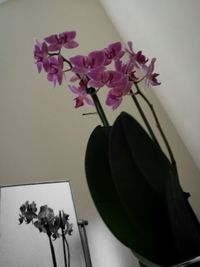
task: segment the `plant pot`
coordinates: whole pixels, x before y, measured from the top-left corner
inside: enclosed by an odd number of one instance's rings
[[[187,205],[189,205],[179,184],[178,178],[174,172],[171,164],[159,147],[155,144],[143,128],[136,120],[126,113],[121,113],[112,127],[96,127],[90,136],[87,147],[85,161],[86,176],[91,195],[98,210],[105,223],[111,231],[121,242],[132,250],[141,262],[147,262],[150,267],[152,262],[162,266],[175,264],[193,257],[200,253],[200,238],[198,221],[192,217]],[[188,219],[184,223],[184,218]]]

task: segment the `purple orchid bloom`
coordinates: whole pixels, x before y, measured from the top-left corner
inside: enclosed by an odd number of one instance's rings
[[[123,95],[122,92],[114,89],[111,89],[108,94],[107,97],[106,101],[106,105],[111,106],[114,111],[121,103],[123,99]]]
[[[136,63],[137,61],[140,65],[144,65],[147,61],[148,63],[148,59],[142,54],[142,51],[138,51],[135,56],[135,57]]]
[[[153,58],[150,63],[149,66],[144,65],[143,68],[143,69],[145,73],[145,84],[148,88],[149,87],[152,85],[152,86],[156,86],[161,84],[162,83],[157,81],[157,76],[160,74],[154,73],[153,74],[155,65],[156,58]]]
[[[49,35],[51,36],[46,37],[45,40],[49,45],[48,49],[50,50],[48,51],[60,51],[62,47],[64,47],[70,49],[74,48],[78,46],[78,44],[74,39],[76,36],[76,32],[74,31],[68,31],[61,33],[57,35],[58,34]]]
[[[148,60],[142,53],[142,51],[138,51],[136,54],[133,49],[133,45],[131,41],[130,41],[126,44],[128,44],[128,48],[125,49],[126,53],[127,51],[128,53],[130,57],[130,58],[135,65],[135,66],[139,68],[145,64],[145,63],[149,61]]]
[[[123,99],[123,97],[129,93],[132,85],[132,81],[131,83],[127,78],[128,77],[123,77],[119,83],[118,83],[116,87],[112,88],[109,92],[106,99],[106,103],[107,105],[112,107],[113,110],[117,108],[121,103]]]
[[[34,48],[34,58],[36,59],[36,63],[37,67],[39,74],[43,68],[47,73],[49,67],[48,54],[48,48],[46,43],[45,42],[41,43],[40,42],[36,40],[36,42]]]
[[[88,73],[88,76],[90,79],[88,83],[89,86],[100,88],[106,85],[109,87],[113,87],[117,86],[117,85],[121,80],[123,75],[122,74],[122,73],[115,71],[110,70],[106,71],[99,71],[97,72],[95,71]]]
[[[52,82],[53,82],[54,88],[57,84],[61,85],[63,78],[63,66],[64,66],[63,62],[63,58],[60,56],[53,56],[49,58],[49,65],[47,79]]]
[[[73,66],[73,70],[75,73],[82,74],[87,74],[88,72],[96,70],[97,71],[102,71],[105,69],[104,65],[105,59],[105,55],[103,51],[94,51],[90,53],[88,54],[90,55],[86,56],[79,55],[70,58],[70,61]]]
[[[104,49],[105,57],[106,55],[105,65],[109,65],[112,61],[113,59],[116,60],[120,58],[124,55],[124,51],[122,51],[122,46],[121,42],[116,42],[111,44],[106,48]]]
[[[74,97],[75,103],[75,108],[78,108],[84,105],[85,103],[89,105],[93,105],[93,102],[89,95],[87,94],[85,89],[84,87],[80,85],[81,86],[77,87],[73,85],[69,85],[69,89],[74,93],[78,95],[75,99]]]
[[[136,71],[134,69],[135,66],[133,62],[131,61],[133,60],[129,60],[125,65],[121,60],[116,60],[115,63],[115,69],[119,72],[121,72],[123,76],[124,76],[124,75],[128,77],[129,81],[136,82],[138,79],[139,78],[135,75]]]

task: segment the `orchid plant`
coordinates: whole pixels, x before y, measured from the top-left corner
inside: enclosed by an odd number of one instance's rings
[[[108,126],[109,124],[103,109],[100,103],[97,95],[99,90],[107,90],[107,94],[105,103],[114,110],[119,107],[125,96],[130,96],[133,100],[144,122],[153,141],[160,146],[150,124],[149,123],[137,98],[141,97],[149,107],[165,145],[168,151],[171,162],[177,174],[176,163],[172,151],[162,129],[153,106],[149,101],[140,88],[141,82],[146,88],[162,84],[158,80],[158,73],[155,72],[155,66],[156,58],[149,59],[144,55],[142,51],[135,51],[131,40],[125,46],[120,42],[115,42],[100,50],[91,51],[88,55],[78,55],[67,58],[63,53],[63,49],[73,49],[78,47],[78,43],[75,39],[76,35],[76,31],[67,31],[59,34],[54,34],[47,37],[41,42],[35,41],[34,53],[35,63],[39,73],[42,71],[46,72],[48,80],[53,83],[53,87],[58,86],[67,82],[69,90],[77,96],[74,98],[75,104],[75,108],[79,108],[85,105],[95,105],[98,114],[104,126]]]
[[[59,211],[59,215],[55,215],[53,209],[45,205],[41,206],[39,211],[37,214],[37,208],[35,202],[30,203],[27,201],[21,205],[20,209],[19,220],[19,224],[25,223],[28,224],[32,223],[41,233],[45,233],[48,237],[52,256],[53,264],[54,267],[57,267],[56,257],[54,248],[52,240],[56,240],[57,238],[62,237],[65,267],[70,267],[70,251],[68,242],[65,235],[72,235],[73,225],[69,221],[69,215],[64,212]],[[66,244],[67,250],[67,254],[65,246]]]
[[[86,153],[86,174],[93,198],[105,220],[117,237],[134,251],[136,247],[152,259],[157,255],[157,260],[167,263],[169,257],[160,260],[160,255],[154,254],[158,252],[159,242],[166,243],[150,237],[149,241],[153,240],[156,244],[151,253],[148,249],[152,247],[152,242],[148,245],[141,244],[140,237],[137,246],[123,238],[128,234],[123,229],[125,223],[122,219],[117,225],[115,221],[119,214],[128,215],[128,226],[131,233],[134,225],[133,233],[137,236],[138,226],[129,221],[132,216],[133,207],[130,187],[134,184],[131,178],[135,175],[139,182],[144,178],[141,169],[145,169],[145,178],[152,184],[161,181],[156,187],[160,191],[162,181],[159,174],[164,174],[169,183],[166,198],[158,196],[149,189],[149,183],[139,186],[151,195],[152,203],[153,218],[147,216],[147,227],[152,222],[160,211],[160,206],[155,208],[155,203],[162,203],[164,211],[163,224],[166,236],[167,244],[171,244],[166,233],[170,233],[173,225],[173,236],[172,240],[177,239],[182,258],[186,255],[179,237],[186,233],[185,229],[189,231],[196,247],[196,226],[199,230],[199,223],[192,209],[187,201],[189,194],[182,191],[178,181],[178,173],[174,156],[152,104],[146,96],[140,86],[147,88],[160,85],[158,78],[159,74],[155,72],[155,66],[156,58],[149,59],[140,51],[136,51],[131,40],[125,45],[120,42],[114,42],[99,50],[92,51],[85,55],[76,55],[68,58],[64,54],[64,49],[74,49],[78,47],[75,31],[67,31],[62,33],[48,36],[42,42],[36,41],[34,49],[34,57],[38,72],[45,72],[49,81],[53,83],[54,87],[65,84],[69,91],[75,94],[75,108],[79,108],[85,105],[94,105],[104,127],[105,132],[101,131],[102,127],[97,127],[91,135]],[[98,97],[99,90],[107,90],[105,104],[114,110],[118,108],[126,96],[131,98],[143,120],[149,135],[143,129],[135,120],[121,117],[127,125],[123,128],[119,126],[120,119],[116,120],[113,126],[109,128],[109,123]],[[168,158],[166,158],[140,103],[141,99],[147,105],[155,121],[157,127],[168,152]],[[136,135],[141,136],[139,144],[144,144],[143,149],[137,146],[137,150],[133,157],[129,156],[130,148],[134,150],[136,141],[132,142],[132,133],[129,129],[132,121],[132,128],[137,129]],[[107,178],[110,191],[101,202],[101,193],[105,191],[101,183],[102,176]],[[35,204],[31,203],[33,212],[28,214],[25,219],[23,213],[19,220],[29,223],[35,218]],[[118,168],[121,152],[112,148],[120,144],[119,139],[123,146],[124,158],[120,168]],[[97,172],[98,162],[104,157],[102,172]],[[178,225],[186,213],[189,219],[182,227]],[[176,223],[168,222],[169,218],[173,218],[178,211]],[[123,179],[127,178],[126,183],[122,183],[120,173],[126,173]],[[116,138],[115,142],[111,142],[110,131]],[[42,230],[39,219],[35,226]],[[94,150],[100,152],[101,157],[95,156]],[[145,162],[141,155],[148,152]],[[172,247],[172,255],[170,260],[174,261],[173,256],[174,251]],[[187,253],[191,257],[193,253],[192,249]],[[120,156],[115,158],[113,155],[119,152]],[[127,139],[123,142],[124,131]],[[95,189],[101,187],[101,192]],[[157,232],[162,234],[162,228]],[[188,240],[188,234],[183,237]],[[161,252],[167,250],[161,247]],[[149,162],[149,158],[156,159]],[[110,215],[110,208],[114,209]],[[145,264],[140,266],[154,266]],[[56,232],[50,233],[53,237]],[[124,165],[125,159],[129,159]],[[120,204],[116,207],[116,201]],[[127,193],[128,197],[123,200]],[[105,206],[108,201],[109,207]],[[96,141],[100,142],[96,146]],[[127,144],[127,150],[124,148]]]

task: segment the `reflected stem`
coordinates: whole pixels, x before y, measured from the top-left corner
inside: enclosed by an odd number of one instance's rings
[[[68,262],[68,266],[66,267],[70,267],[70,250],[69,245],[65,236],[64,237],[63,235],[64,239],[67,249],[67,254]]]
[[[65,242],[64,238],[65,239],[64,231],[62,223],[62,218],[61,211],[59,211],[59,215],[61,224],[62,238],[63,247],[64,261],[65,267],[68,267],[68,262],[66,253]]]
[[[57,267],[56,256],[55,257],[55,252],[51,238],[51,237],[52,236],[48,235],[50,245],[52,257],[53,262],[53,266],[56,267]]]

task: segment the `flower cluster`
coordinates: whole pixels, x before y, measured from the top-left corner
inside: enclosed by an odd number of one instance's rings
[[[144,80],[146,86],[155,86],[160,84],[157,79],[158,74],[154,72],[154,68],[156,59],[154,58],[149,62],[145,55],[143,55],[142,51],[135,52],[133,48],[132,42],[128,42],[127,46],[124,48],[121,42],[110,43],[107,47],[100,50],[90,52],[88,55],[77,55],[67,59],[61,54],[62,48],[66,48],[70,49],[78,46],[78,43],[74,40],[77,32],[71,31],[56,35],[56,34],[46,37],[42,43],[36,41],[34,55],[38,71],[44,70],[47,74],[47,79],[52,82],[53,82],[54,86],[62,84],[66,72],[71,71],[72,75],[70,79],[71,84],[67,87],[78,96],[75,99],[75,106],[76,108],[84,105],[85,103],[90,105],[94,104],[90,96],[87,89],[91,87],[95,89],[96,93],[101,87],[107,87],[108,91],[105,103],[115,109],[121,104],[124,96],[130,94],[130,91],[133,85],[138,83],[143,80]],[[68,68],[66,70],[65,68],[66,63]]]
[[[41,232],[45,233],[49,236],[51,236],[55,239],[61,236],[61,233],[59,233],[59,229],[63,230],[63,231],[65,235],[67,234],[71,235],[73,230],[72,226],[73,225],[69,223],[69,215],[63,212],[58,215],[55,215],[53,209],[52,209],[46,205],[40,207],[38,214],[37,215],[37,210],[36,203],[33,201],[31,204],[27,201],[20,207],[19,222],[21,224],[24,222],[28,224],[32,222],[37,229]]]
[[[20,211],[21,213],[19,215],[19,222],[21,225],[24,221],[28,224],[33,221],[33,219],[37,218],[37,213],[36,215],[37,210],[36,203],[33,201],[30,205],[28,201],[27,201],[20,207]]]

